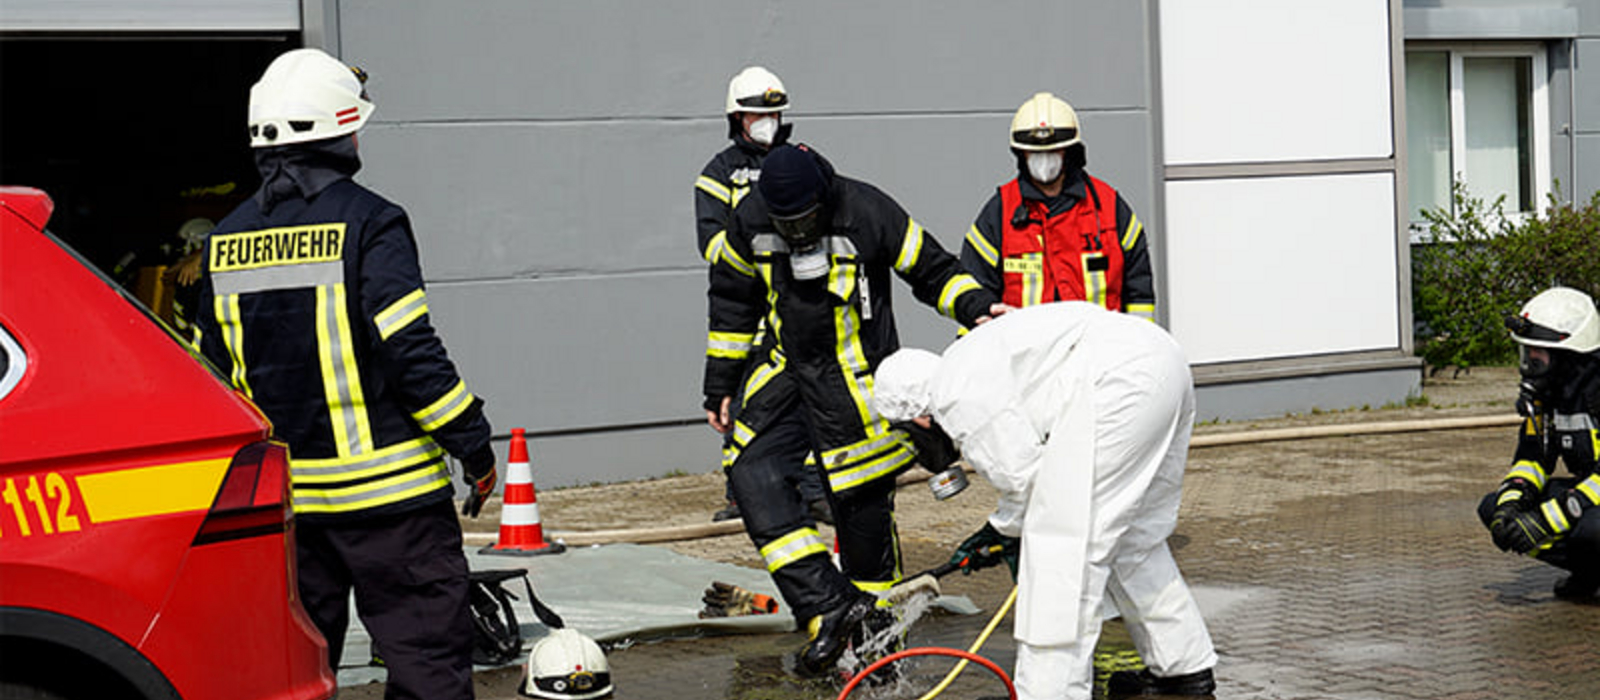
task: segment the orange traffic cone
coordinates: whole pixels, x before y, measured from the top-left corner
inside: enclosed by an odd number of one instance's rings
[[[562,553],[565,549],[565,545],[544,541],[527,449],[524,428],[512,429],[504,487],[502,515],[498,541],[481,549],[480,554],[532,555]]]

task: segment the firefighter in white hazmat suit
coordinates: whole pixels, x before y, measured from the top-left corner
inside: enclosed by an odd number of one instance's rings
[[[1102,620],[1099,611],[1107,594],[1120,612],[1147,670],[1112,674],[1111,696],[1151,694],[1208,695],[1215,690],[1212,668],[1217,659],[1205,622],[1165,542],[1175,527],[1194,412],[1194,390],[1188,364],[1178,344],[1157,325],[1082,302],[1060,302],[1012,311],[980,326],[948,348],[943,356],[908,348],[889,356],[876,372],[874,407],[890,421],[931,419],[951,435],[971,465],[1001,492],[1000,503],[982,530],[963,545],[955,560],[975,554],[968,566],[993,566],[1002,556],[976,554],[1020,536],[1019,591],[1015,628],[1018,650],[1016,685],[1020,699],[1092,697],[1092,659]]]

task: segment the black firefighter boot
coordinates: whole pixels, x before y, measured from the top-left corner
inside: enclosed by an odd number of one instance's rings
[[[1107,695],[1112,698],[1155,695],[1208,696],[1214,693],[1216,686],[1212,669],[1206,669],[1192,673],[1168,677],[1156,676],[1147,669],[1142,669],[1135,671],[1115,671],[1108,678]]]
[[[854,639],[859,639],[863,630],[863,623],[875,609],[876,597],[861,591],[857,596],[838,606],[813,618],[810,622],[810,639],[801,650],[798,659],[799,671],[808,676],[821,676],[831,669]]]

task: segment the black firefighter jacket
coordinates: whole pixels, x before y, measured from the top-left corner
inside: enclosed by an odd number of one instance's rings
[[[407,216],[401,208],[345,177],[310,195],[292,195],[264,212],[260,195],[240,206],[219,224],[207,243],[206,273],[201,290],[198,339],[203,354],[260,407],[289,448],[294,507],[298,517],[314,520],[345,520],[416,508],[452,497],[444,452],[462,457],[486,445],[491,434],[479,400],[468,391],[431,326],[416,246]]]
[[[827,198],[830,228],[824,243],[831,253],[828,274],[816,280],[795,280],[790,271],[788,246],[770,223],[764,201],[754,195],[734,211],[721,253],[710,271],[708,346],[703,388],[709,407],[722,397],[738,395],[743,380],[743,403],[733,429],[734,447],[746,446],[770,421],[771,413],[803,405],[833,491],[839,492],[901,471],[916,459],[900,435],[870,409],[871,375],[881,360],[900,347],[891,305],[890,271],[908,282],[916,299],[969,327],[998,299],[960,269],[960,263],[888,196],[870,184],[837,175],[818,157],[830,183]],[[777,342],[760,346],[765,356],[751,358],[755,335],[763,317]],[[746,377],[746,360],[755,362]]]

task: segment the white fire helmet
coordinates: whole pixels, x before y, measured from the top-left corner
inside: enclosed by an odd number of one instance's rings
[[[1600,349],[1600,316],[1591,297],[1575,289],[1564,287],[1554,287],[1538,294],[1524,305],[1518,315],[1507,320],[1514,340],[1522,345],[1562,349],[1580,353],[1590,353]]]
[[[533,643],[518,691],[521,696],[561,700],[586,700],[608,696],[613,690],[609,665],[603,652],[595,641],[575,630],[562,628],[550,630],[550,634]]]
[[[365,73],[346,65],[319,49],[303,48],[286,52],[274,60],[251,89],[248,116],[249,132],[253,149],[320,140],[354,133],[367,122],[375,108],[367,98],[364,88]]]
[[[725,107],[725,112],[730,115],[740,112],[769,113],[785,111],[791,106],[783,84],[776,75],[761,66],[752,66],[744,69],[734,76],[729,84]]]
[[[1034,95],[1017,110],[1012,121],[1010,135],[1010,147],[1020,151],[1047,151],[1065,148],[1081,142],[1080,125],[1076,113],[1068,103],[1048,92],[1041,92]]]

